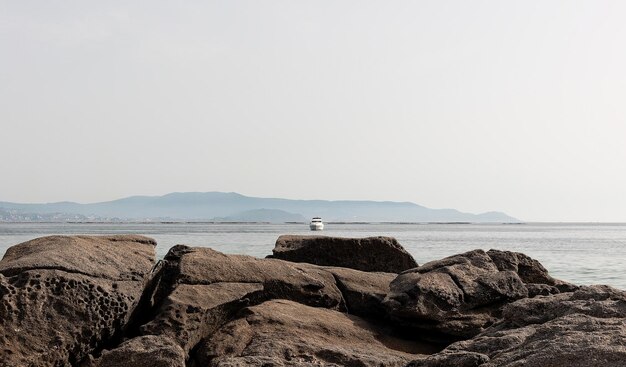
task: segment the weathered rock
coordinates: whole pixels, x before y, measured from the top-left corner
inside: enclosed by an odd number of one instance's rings
[[[601,366],[619,366],[626,365],[626,292],[603,286],[590,286],[571,292],[520,300],[504,306],[501,320],[474,338],[454,343],[439,353],[413,361],[409,366],[418,367],[453,366],[464,365],[459,360],[467,362],[467,366],[496,367],[506,366],[511,367],[526,366],[530,367]],[[473,360],[478,364],[470,364]]]
[[[578,314],[572,314],[541,324],[531,325],[516,329],[496,331],[491,329],[469,341],[453,344],[443,352],[414,361],[408,367],[465,366],[498,367],[554,367],[587,366],[591,367],[622,366],[626,365],[626,324],[623,319],[613,318],[604,319]],[[470,350],[479,350],[482,352],[474,352]]]
[[[547,270],[536,260],[524,254],[515,252],[495,250],[491,249],[486,253],[500,271],[512,271],[516,273],[524,283],[534,283],[541,284],[554,285],[558,282],[549,275]]]
[[[0,264],[0,366],[64,366],[77,363],[89,353],[125,330],[129,318],[139,299],[154,262],[154,240],[139,236],[49,236],[26,242],[9,248]]]
[[[471,352],[447,352],[446,354],[442,353],[436,354],[413,361],[405,366],[407,367],[474,367],[483,366],[490,358],[483,354]]]
[[[561,292],[570,292],[576,290],[578,287],[569,283],[551,277],[548,273],[547,269],[538,261],[522,253],[508,251],[494,250],[493,249],[486,252],[500,271],[514,271],[526,285],[530,292],[532,288],[533,293],[544,295],[549,294],[555,294]]]
[[[502,323],[506,323],[512,326],[522,326],[543,323],[559,317],[575,314],[580,314],[600,318],[626,318],[626,292],[607,286],[584,286],[573,292],[567,292],[549,296],[523,299],[507,305],[503,307],[502,316]]]
[[[16,275],[28,270],[38,269],[59,270],[66,272],[113,280],[138,280],[142,281],[154,262],[154,249],[156,242],[151,238],[135,235],[114,235],[112,236],[52,236],[42,237],[13,246],[8,249],[0,262],[0,273],[6,276]]]
[[[184,246],[175,246],[167,255],[157,277],[161,281],[155,292],[155,311],[152,319],[140,329],[144,335],[166,335],[178,343],[187,354],[203,338],[209,335],[226,322],[230,321],[234,314],[248,305],[253,305],[275,298],[288,299],[313,306],[344,310],[345,306],[332,274],[322,269],[305,264],[296,264],[274,259],[261,259],[240,255],[226,255],[208,248],[192,248]]]
[[[342,293],[346,304],[348,313],[364,317],[381,319],[386,317],[386,310],[382,303],[389,291],[389,283],[398,275],[393,273],[371,272],[366,272],[347,268],[331,267],[326,267],[325,270],[333,274],[338,287]]]
[[[207,248],[173,247],[160,265],[153,269],[154,241],[141,236],[53,236],[30,241],[10,248],[0,263],[0,366],[160,367],[253,366],[367,366],[456,367],[626,366],[626,292],[604,286],[577,287],[550,277],[540,263],[522,254],[503,251],[474,251],[436,261],[396,274],[223,254]],[[452,342],[444,350],[421,340]]]
[[[126,367],[130,366],[135,367],[185,367],[185,353],[179,345],[167,337],[147,335],[134,338],[124,342],[116,348],[112,350],[105,350],[99,358],[87,362],[82,365],[85,367]]]
[[[390,314],[398,323],[428,332],[428,338],[452,341],[471,337],[479,333],[497,321],[500,316],[501,306],[515,300],[528,297],[529,291],[522,277],[536,285],[546,281],[550,287],[559,283],[547,275],[547,271],[537,262],[521,254],[503,252],[499,251],[487,253],[481,250],[476,250],[428,263],[400,274],[390,285],[391,290],[384,302]],[[549,289],[548,293],[560,291],[555,287]],[[533,286],[533,291],[537,292],[537,287]]]
[[[195,366],[209,366],[213,367],[238,366],[402,366],[415,357],[417,353],[430,353],[434,350],[430,346],[386,335],[387,331],[358,317],[344,314],[336,311],[311,307],[285,300],[274,300],[245,309],[242,317],[225,325],[215,334],[200,345],[194,357]]]
[[[506,350],[493,354],[491,360],[483,367],[512,366],[543,367],[548,366],[558,367],[575,366],[597,367],[626,365],[626,322],[622,319],[613,318],[607,319],[600,319],[584,315],[578,315],[574,314],[553,320],[538,326],[528,326],[518,330],[513,330],[501,333],[503,338],[510,337],[512,333],[520,341]]]
[[[263,285],[259,283],[231,283],[227,282],[204,285],[194,285],[180,284],[163,302],[154,319],[142,327],[143,334],[166,335],[175,340],[187,354],[204,336],[213,332],[221,325],[231,318],[235,312],[248,304],[247,298],[263,290]]]
[[[405,270],[417,267],[417,264],[413,258],[394,238],[388,237],[348,238],[317,236],[283,235],[277,239],[272,257],[294,262],[302,262],[326,266],[333,266],[349,268],[365,271],[399,273]]]

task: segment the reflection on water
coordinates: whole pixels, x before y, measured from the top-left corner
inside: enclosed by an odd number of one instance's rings
[[[555,277],[578,284],[608,284],[626,290],[626,224],[526,224],[520,225],[474,224],[342,224],[326,223],[325,230],[321,234],[332,236],[359,237],[384,235],[393,236],[413,255],[419,264],[477,248],[508,250],[522,252],[539,260]],[[9,246],[37,237],[53,234],[111,234],[134,233],[143,234],[154,238],[158,241],[157,254],[162,258],[169,248],[176,244],[186,244],[194,246],[207,246],[226,253],[236,253],[262,257],[270,254],[277,237],[282,234],[311,234],[307,224],[213,224],[191,223],[157,224],[76,224],[54,223],[0,223],[0,256]]]

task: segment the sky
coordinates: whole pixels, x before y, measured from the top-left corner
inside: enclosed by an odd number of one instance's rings
[[[626,1],[461,1],[238,1],[0,1],[0,201],[27,202],[98,202],[133,195],[153,195],[189,191],[233,191],[252,196],[334,200],[345,199],[409,201],[433,208],[452,208],[474,213],[497,210],[527,221],[626,221]]]

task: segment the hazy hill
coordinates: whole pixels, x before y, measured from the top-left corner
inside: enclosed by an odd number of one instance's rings
[[[408,202],[372,201],[293,200],[287,199],[250,197],[235,193],[209,192],[189,192],[187,193],[173,193],[162,196],[134,196],[113,201],[85,204],[66,202],[39,204],[24,204],[5,202],[0,202],[0,208],[40,214],[64,213],[104,218],[121,218],[127,220],[141,220],[155,218],[167,218],[183,220],[199,220],[228,219],[238,221],[277,221],[263,218],[275,218],[279,213],[286,218],[310,218],[314,216],[320,216],[326,221],[439,222],[519,222],[519,220],[500,212],[490,212],[478,214],[463,213],[453,209],[432,209]],[[249,218],[252,220],[240,220],[236,218]],[[295,221],[291,219],[284,221]]]
[[[257,209],[246,211],[225,217],[219,217],[213,218],[214,221],[235,222],[269,222],[274,223],[297,222],[304,222],[308,220],[305,217],[299,214],[290,213],[282,210],[274,209]]]

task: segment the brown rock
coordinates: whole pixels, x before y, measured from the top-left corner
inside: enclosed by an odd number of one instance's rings
[[[482,367],[513,366],[540,367],[559,367],[580,366],[591,367],[622,366],[626,365],[626,321],[616,318],[600,319],[589,316],[572,314],[538,325],[527,326],[519,330],[512,330],[494,334],[499,338],[507,338],[517,340],[509,349],[491,355],[491,360]]]
[[[153,319],[142,327],[142,334],[165,335],[172,339],[187,353],[204,337],[211,334],[220,326],[232,317],[239,310],[248,304],[247,298],[263,290],[263,285],[259,283],[240,283],[223,282],[205,285],[195,285],[179,284],[173,292],[164,300]]]
[[[574,314],[581,314],[601,318],[626,318],[626,292],[607,286],[584,286],[573,292],[568,292],[542,297],[523,299],[504,306],[502,313],[503,321],[513,326],[522,326],[543,323],[564,316]]]
[[[63,366],[76,363],[107,341],[123,332],[140,297],[154,261],[154,241],[146,237],[134,236],[51,236],[30,241],[11,247],[0,262],[0,366]]]
[[[540,264],[522,254],[499,252],[486,253],[481,250],[474,250],[466,253],[431,262],[400,274],[390,285],[391,290],[384,302],[390,314],[399,324],[427,332],[426,337],[449,341],[469,338],[479,333],[499,319],[502,305],[529,296],[529,291],[519,273],[527,280],[534,283],[547,282],[550,287],[558,282],[551,278]],[[556,287],[549,289],[549,292],[560,292]],[[536,286],[532,289],[539,294]]]
[[[386,310],[382,303],[389,291],[389,283],[398,275],[393,273],[371,272],[366,272],[347,268],[329,267],[323,268],[334,275],[337,285],[343,295],[347,308],[348,313],[363,317],[374,318],[382,318],[386,317]]]
[[[571,314],[542,324],[530,325],[521,328],[502,330],[488,330],[476,337],[464,342],[455,343],[440,353],[413,361],[408,367],[470,366],[493,367],[562,367],[579,366],[592,367],[621,366],[626,365],[626,324],[623,319],[613,318],[604,319],[578,314]],[[460,363],[459,358],[466,363]],[[475,360],[477,364],[469,363]]]
[[[477,250],[436,261],[397,274],[223,254],[209,248],[173,247],[161,264],[152,270],[155,242],[142,236],[51,236],[23,243],[9,249],[0,264],[0,366],[162,367],[167,366],[313,366],[508,367],[612,366],[626,365],[626,292],[605,286],[579,287],[551,278],[540,263],[524,254],[491,250],[487,252]],[[347,243],[361,245],[363,240],[341,239],[333,256],[356,267],[362,259],[350,259],[348,254],[369,256],[366,250],[349,253]],[[454,342],[441,351],[434,344],[416,340]],[[311,242],[330,243],[338,239],[317,240]]]
[[[582,366],[598,367],[626,365],[626,292],[603,286],[582,287],[575,292],[571,292],[519,300],[504,306],[501,320],[474,338],[454,343],[439,353],[413,361],[409,366],[418,367],[453,366],[459,365],[459,359],[470,361],[471,359],[481,362],[475,366],[488,367],[504,366],[551,367]]]
[[[319,236],[282,235],[277,239],[272,257],[294,262],[302,262],[326,266],[333,266],[350,268],[364,271],[398,273],[418,266],[413,258],[394,238],[388,237],[346,238]]]
[[[59,270],[70,273],[77,273],[100,278],[116,280],[143,280],[146,272],[146,266],[154,263],[154,249],[156,242],[151,238],[135,235],[115,235],[113,236],[50,236],[38,238],[9,248],[0,262],[0,273],[6,276],[16,275],[28,270],[37,269]]]
[[[521,280],[525,283],[534,283],[541,284],[554,285],[558,282],[549,275],[547,270],[536,260],[531,258],[524,254],[515,252],[495,250],[491,249],[486,253],[492,260],[494,264],[501,271],[512,271],[518,274]]]
[[[358,317],[348,315],[332,310],[311,307],[285,300],[272,300],[257,306],[247,308],[243,313],[243,317],[227,324],[209,339],[200,345],[194,357],[195,366],[223,367],[228,366],[393,366],[403,366],[419,353],[429,353],[433,351],[431,346],[387,336],[385,330]]]
[[[551,277],[543,265],[536,260],[522,253],[508,251],[492,250],[487,251],[488,255],[493,261],[500,271],[504,271],[508,270],[513,271],[518,274],[520,278],[527,286],[531,290],[529,286],[533,285],[532,291],[542,295],[551,294],[555,294],[561,292],[570,292],[576,290],[577,286],[571,284]],[[555,288],[548,288],[548,286],[553,287]]]
[[[141,328],[142,334],[167,335],[179,344],[187,354],[203,338],[211,334],[222,325],[231,320],[235,313],[248,305],[258,304],[266,300],[275,298],[290,299],[307,305],[345,310],[341,293],[337,287],[333,275],[325,270],[305,264],[296,264],[274,259],[259,259],[248,256],[223,254],[208,248],[192,248],[184,246],[175,246],[167,255],[157,277],[160,283],[155,292],[155,306],[154,317]]]
[[[185,367],[185,353],[179,345],[167,337],[147,335],[134,338],[124,342],[114,349],[109,351],[105,350],[100,357],[83,365],[88,367]]]
[[[407,367],[474,367],[483,366],[490,358],[483,354],[470,352],[447,352],[446,354],[442,353],[436,354],[413,361],[405,366]]]

